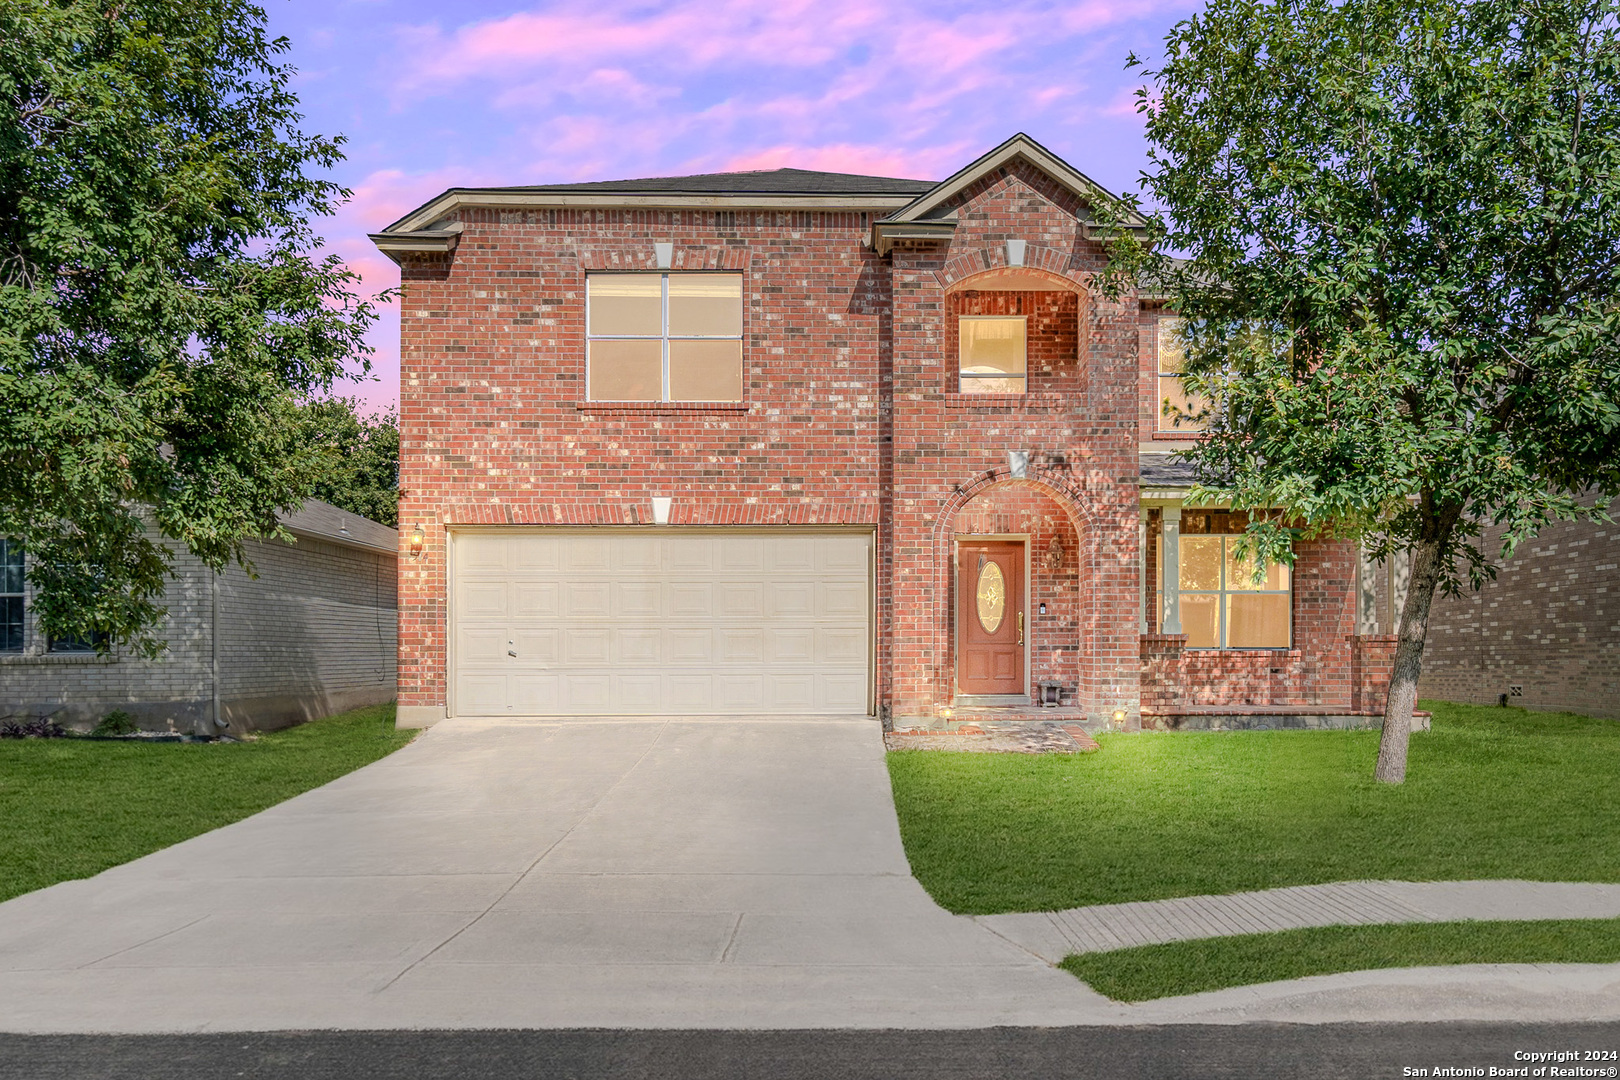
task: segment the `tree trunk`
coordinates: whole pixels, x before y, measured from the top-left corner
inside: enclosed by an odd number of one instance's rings
[[[1439,541],[1424,539],[1416,542],[1411,549],[1410,579],[1400,619],[1399,636],[1388,692],[1374,780],[1387,783],[1403,783],[1405,778],[1408,744],[1432,600],[1439,576]]]

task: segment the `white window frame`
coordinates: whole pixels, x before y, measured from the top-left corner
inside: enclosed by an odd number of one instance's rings
[[[1229,589],[1226,575],[1229,546],[1227,542],[1240,539],[1242,534],[1197,533],[1193,534],[1182,533],[1178,541],[1183,547],[1188,539],[1218,539],[1222,541],[1219,563],[1219,589],[1212,590],[1178,587],[1179,597],[1193,595],[1217,597],[1218,630],[1216,646],[1188,646],[1189,649],[1210,650],[1286,651],[1293,648],[1293,611],[1292,598],[1294,577],[1292,567],[1289,568],[1289,587],[1283,590],[1269,589]],[[1231,595],[1286,595],[1288,599],[1288,642],[1280,646],[1228,645],[1227,597]],[[1183,560],[1178,560],[1178,570],[1185,564]]]
[[[586,399],[590,401],[612,401],[620,399],[597,399],[591,384],[591,343],[598,340],[657,341],[661,342],[661,393],[659,398],[648,404],[712,400],[724,403],[737,403],[743,400],[742,394],[736,399],[672,399],[670,395],[670,341],[744,341],[746,325],[736,335],[670,335],[669,330],[669,280],[672,273],[688,276],[731,276],[743,285],[743,274],[734,271],[716,272],[667,271],[645,272],[604,270],[586,274],[586,301],[585,320],[586,342]],[[591,333],[591,278],[598,276],[626,276],[643,273],[647,276],[657,273],[660,279],[660,306],[662,331],[660,335],[633,335],[595,334]],[[746,319],[746,295],[740,301],[740,318]],[[739,348],[739,363],[746,372],[745,360]]]
[[[976,393],[962,389],[962,381],[969,379],[1004,379],[1014,377],[1003,374],[977,373],[968,373],[963,370],[962,339],[960,324],[965,322],[990,321],[1008,321],[1015,320],[1021,322],[1024,328],[1023,343],[1025,369],[1022,376],[1024,387],[1022,393],[1027,395],[1029,391],[1029,358],[1028,354],[1029,338],[1028,315],[1008,315],[974,314],[958,316],[957,353],[957,380],[955,391],[959,393]]]

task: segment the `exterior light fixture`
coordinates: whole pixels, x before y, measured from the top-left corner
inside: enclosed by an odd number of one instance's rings
[[[422,525],[418,523],[407,538],[408,553],[412,559],[420,558],[425,546],[426,535]]]
[[[672,503],[672,497],[666,496],[652,496],[651,500],[653,524],[658,525],[665,525],[669,524]]]
[[[1008,450],[1006,454],[1010,475],[1014,478],[1022,478],[1026,476],[1031,453],[1024,451]]]
[[[1112,717],[1115,727],[1124,728],[1127,718],[1127,713],[1123,710],[1115,710]]]

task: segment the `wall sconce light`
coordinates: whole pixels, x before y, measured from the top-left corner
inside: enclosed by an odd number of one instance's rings
[[[422,525],[418,523],[407,538],[407,543],[409,555],[412,559],[420,558],[425,546],[426,535]]]
[[[1010,473],[1013,478],[1022,478],[1026,477],[1030,456],[1030,452],[1009,450],[1006,454]]]
[[[1127,713],[1123,710],[1115,710],[1112,717],[1114,726],[1118,728],[1124,728],[1127,718]]]
[[[672,502],[672,497],[664,496],[652,496],[651,500],[653,523],[657,525],[665,525],[669,524]]]

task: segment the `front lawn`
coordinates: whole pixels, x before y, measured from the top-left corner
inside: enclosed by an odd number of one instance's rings
[[[1109,998],[1130,1002],[1331,973],[1403,967],[1484,963],[1611,963],[1620,961],[1620,920],[1608,919],[1532,921],[1469,921],[1417,924],[1335,926],[1151,945],[1069,957],[1060,965]]]
[[[171,743],[130,740],[0,739],[0,901],[65,880],[86,877],[250,815],[375,761],[410,741],[416,732],[394,730],[394,705],[365,708],[238,743]]]
[[[1572,715],[1429,702],[1434,730],[1413,735],[1406,784],[1378,786],[1370,780],[1379,736],[1375,731],[1201,733],[1102,735],[1102,751],[1074,756],[895,751],[887,756],[902,833],[913,872],[936,900],[953,912],[971,914],[1042,910],[1360,879],[1445,880],[1502,878],[1620,882],[1620,800],[1613,797],[1620,768],[1620,723]]]

